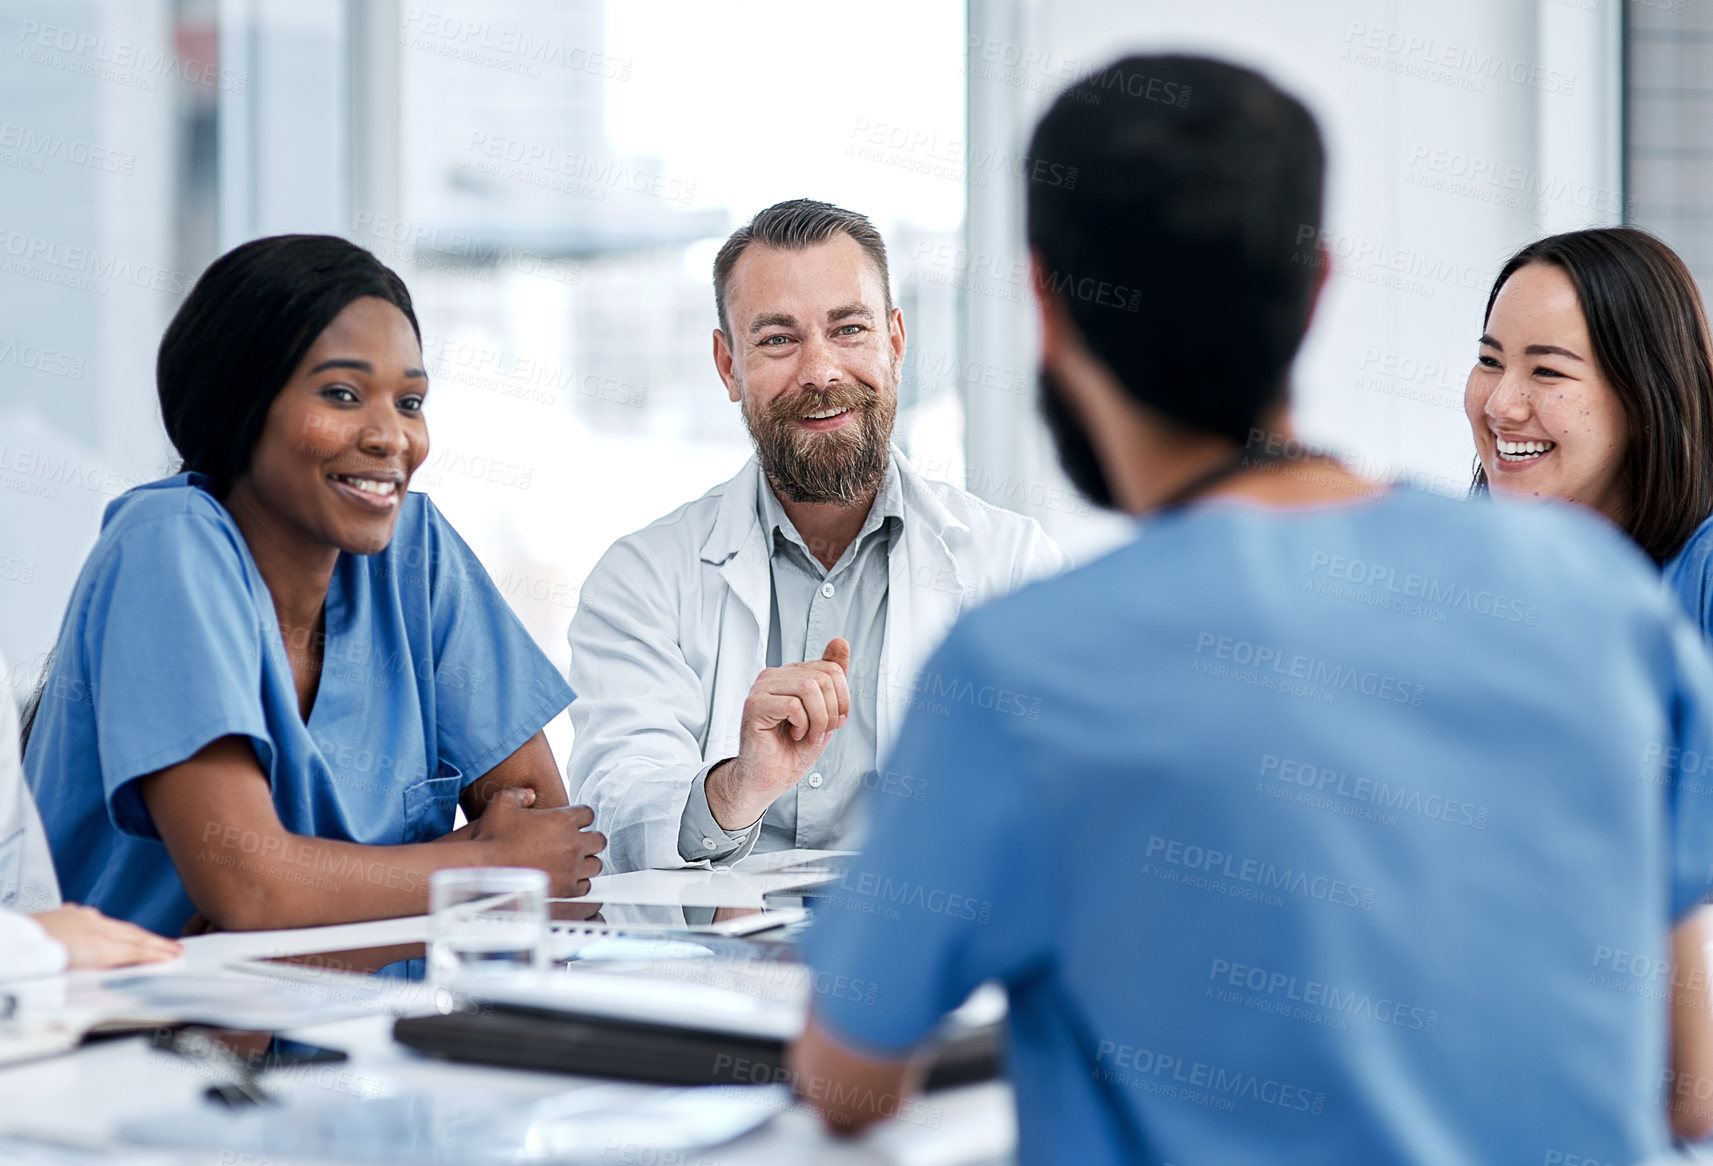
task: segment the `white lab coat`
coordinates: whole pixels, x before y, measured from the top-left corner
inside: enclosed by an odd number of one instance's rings
[[[567,778],[574,800],[589,804],[609,843],[604,858],[607,872],[687,866],[677,850],[681,819],[694,778],[704,766],[737,754],[743,703],[764,667],[771,602],[770,550],[758,517],[759,468],[753,458],[733,479],[614,544],[585,582],[570,630],[573,743]],[[890,750],[922,665],[966,607],[1068,566],[1064,552],[1029,518],[990,505],[961,490],[922,478],[895,448],[902,486],[903,535],[890,555],[885,641],[879,666],[877,737],[881,757]]]
[[[6,663],[0,658],[0,980],[50,974],[65,968],[66,950],[28,915],[60,906],[58,886],[42,823],[22,776],[19,754],[18,727]]]

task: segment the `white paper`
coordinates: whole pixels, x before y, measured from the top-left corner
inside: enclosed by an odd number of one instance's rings
[[[580,902],[691,907],[762,908],[768,894],[804,889],[836,880],[839,876],[832,860],[851,852],[796,850],[752,856],[731,869],[713,870],[694,868],[671,870],[646,870],[598,876],[591,880],[591,889]]]
[[[634,1147],[638,1161],[692,1162],[697,1149],[719,1145],[751,1132],[794,1103],[784,1086],[708,1086],[691,1088],[589,1083],[543,1097],[450,1088],[419,1090],[373,1100],[346,1098],[287,1099],[284,1105],[235,1111],[206,1106],[190,1111],[144,1117],[123,1124],[118,1137],[133,1145],[219,1153],[222,1160],[260,1163],[279,1159],[442,1166],[497,1166],[501,1163],[594,1163],[614,1161],[613,1147]]]
[[[386,999],[383,987],[359,982],[339,985],[336,991],[310,984],[193,973],[158,975],[130,970],[107,977],[94,984],[73,985],[68,995],[68,1010],[93,1023],[110,1020],[170,1022],[193,1021],[224,1027],[276,1030],[297,1028],[365,1014]]]
[[[759,853],[753,852],[732,865],[730,869],[747,873],[756,873],[788,867],[799,866],[804,868],[819,867],[831,870],[839,868],[837,861],[855,855],[856,851],[840,850],[792,849]]]
[[[58,1054],[77,1046],[83,1034],[80,1029],[58,1023],[49,1023],[13,1032],[0,1032],[0,1066]]]
[[[767,1040],[789,1041],[803,1030],[814,974],[805,964],[781,961],[667,958],[610,968],[591,966],[540,977],[525,974],[497,975],[468,989],[473,1001],[612,1018]]]

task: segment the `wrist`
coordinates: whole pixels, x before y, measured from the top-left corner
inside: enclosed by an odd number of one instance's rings
[[[710,813],[721,828],[729,832],[745,830],[764,814],[767,806],[756,807],[742,795],[744,784],[738,758],[731,758],[717,764],[709,770],[704,781],[704,789]]]

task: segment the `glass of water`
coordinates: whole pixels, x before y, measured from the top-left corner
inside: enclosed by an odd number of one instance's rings
[[[488,867],[443,869],[432,874],[430,888],[430,915],[429,970],[431,980],[440,989],[495,973],[544,970],[547,958],[549,877],[545,871],[528,868]]]

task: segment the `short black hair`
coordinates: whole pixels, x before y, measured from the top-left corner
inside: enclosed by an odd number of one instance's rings
[[[731,276],[739,257],[753,243],[789,250],[800,250],[826,241],[839,232],[848,235],[863,249],[878,270],[888,317],[892,310],[887,253],[883,238],[867,216],[816,200],[801,198],[777,203],[756,214],[747,224],[734,231],[717,254],[713,270],[716,309],[721,331],[731,337],[726,310],[726,298]]]
[[[1290,365],[1306,329],[1319,279],[1325,152],[1317,125],[1305,105],[1253,70],[1200,56],[1126,56],[1079,81],[1056,100],[1035,130],[1027,155],[1036,162],[1026,193],[1028,241],[1086,344],[1136,401],[1182,425],[1242,442],[1265,411],[1285,398]],[[1074,182],[1043,180],[1055,174],[1075,176]]]
[[[420,341],[420,330],[407,289],[399,276],[366,250],[342,238],[323,235],[283,235],[254,240],[234,248],[208,267],[168,326],[157,354],[156,381],[165,429],[182,460],[182,469],[208,475],[214,495],[223,498],[249,465],[272,403],[320,334],[355,299],[373,295],[401,309]]]

